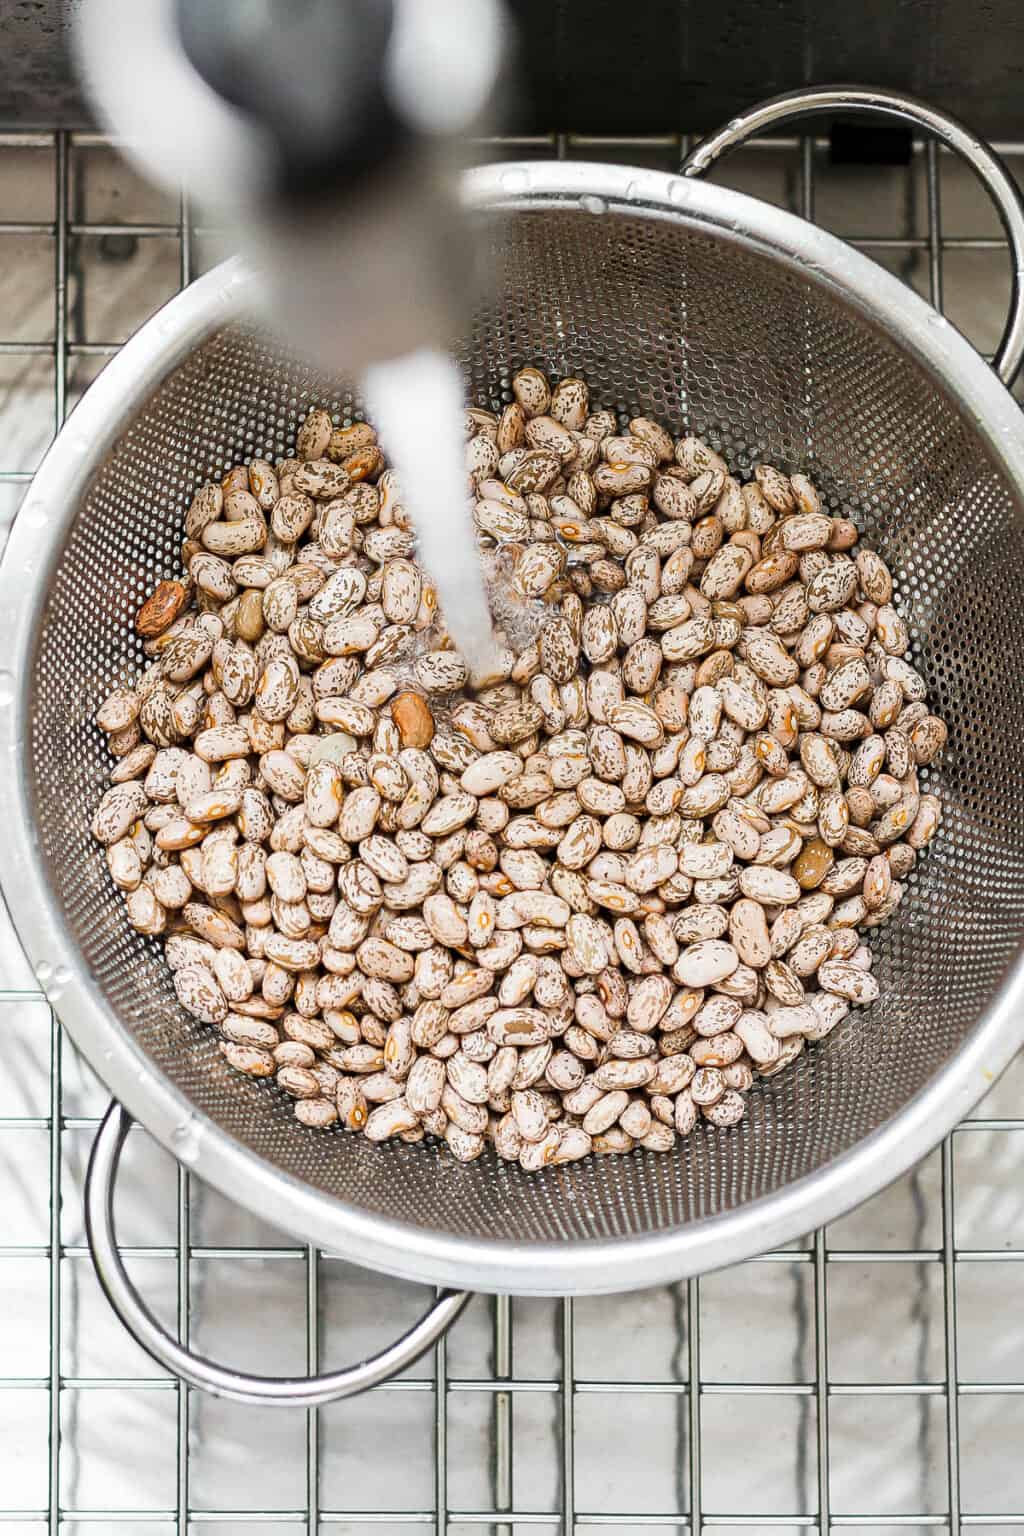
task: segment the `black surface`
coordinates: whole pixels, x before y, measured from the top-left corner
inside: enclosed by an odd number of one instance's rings
[[[897,166],[909,164],[912,154],[913,136],[909,127],[901,124],[850,122],[838,120],[831,125],[830,142],[830,159],[834,165]]]
[[[913,92],[964,118],[977,132],[996,138],[1024,138],[1024,9],[1019,0],[855,0],[843,5],[824,0],[686,0],[510,0],[521,33],[520,94],[507,127],[518,132],[561,130],[622,133],[711,129],[762,97],[809,83],[852,81]],[[79,126],[90,122],[68,60],[67,31],[73,0],[0,0],[0,123],[10,126]]]

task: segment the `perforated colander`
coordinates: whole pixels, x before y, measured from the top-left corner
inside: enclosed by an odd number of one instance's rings
[[[496,411],[509,399],[511,374],[526,362],[587,378],[594,401],[704,436],[744,473],[760,458],[811,475],[831,510],[852,516],[891,567],[933,708],[950,724],[950,747],[928,780],[945,805],[942,832],[912,875],[896,918],[871,936],[882,997],[751,1094],[745,1121],[727,1133],[702,1125],[671,1154],[595,1158],[531,1176],[488,1155],[466,1168],[431,1145],[383,1144],[302,1128],[284,1097],[229,1070],[210,1031],[178,1008],[159,946],[131,931],[88,827],[110,765],[92,717],[100,700],[143,661],[131,619],[154,582],[177,571],[183,513],[196,486],[248,456],[288,453],[295,423],[315,401],[346,423],[360,408],[347,386],[311,376],[244,319],[253,282],[241,264],[222,266],[174,300],[127,345],[80,404],[41,468],[14,528],[0,581],[0,723],[3,739],[4,890],[25,946],[69,1030],[122,1105],[199,1174],[268,1218],[353,1261],[457,1288],[579,1293],[649,1285],[732,1261],[806,1231],[879,1188],[932,1146],[987,1088],[1021,1040],[1019,952],[1024,921],[1024,621],[1024,435],[1017,407],[998,378],[960,336],[894,278],[822,231],[758,202],[693,180],[606,166],[547,163],[492,168],[472,174],[467,188],[491,270],[493,297],[476,312],[460,350],[471,399]],[[113,1242],[110,1187],[128,1116],[116,1109],[99,1135],[88,1204],[94,1251],[107,1291],[150,1351],[194,1383],[255,1401],[319,1402],[382,1378],[437,1334],[464,1301],[449,1293],[411,1336],[375,1362],[313,1382],[258,1383],[188,1355],[156,1325],[130,1287]],[[1006,172],[969,134],[920,107],[859,91],[800,98],[801,110],[884,104],[968,154],[999,201],[1018,267],[1024,262],[1024,216]],[[764,107],[707,145],[692,169],[792,108]],[[1014,283],[1014,314],[998,362],[1010,378],[1024,346]]]

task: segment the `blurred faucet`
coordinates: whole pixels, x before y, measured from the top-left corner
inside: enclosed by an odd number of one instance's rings
[[[460,140],[491,123],[509,35],[502,0],[130,0],[82,0],[75,37],[79,63],[99,116],[152,179],[176,189],[183,186],[239,246],[254,257],[263,281],[264,316],[290,346],[324,369],[355,377],[368,365],[426,346],[444,347],[459,330],[475,273],[469,234],[458,209],[456,190]]]

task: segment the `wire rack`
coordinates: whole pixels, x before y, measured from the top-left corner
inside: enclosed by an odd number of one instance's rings
[[[125,1337],[97,1291],[84,1243],[79,1199],[84,1162],[105,1094],[60,1030],[5,921],[0,935],[0,1373],[0,1523],[22,1532],[254,1530],[474,1533],[805,1530],[948,1531],[1024,1526],[1024,1314],[1024,1073],[1015,1065],[976,1114],[908,1177],[826,1231],[718,1275],[628,1297],[578,1301],[479,1298],[429,1360],[356,1402],[309,1413],[262,1413],[201,1398],[160,1373]],[[0,338],[0,524],[10,520],[44,443],[127,330],[205,264],[208,232],[194,226],[188,210],[117,198],[132,176],[97,135],[0,135]],[[137,1131],[132,1134],[118,1210],[130,1266],[163,1319],[198,1347],[242,1365],[283,1372],[330,1366],[372,1350],[422,1311],[423,1289],[365,1273],[340,1256],[304,1247],[223,1201]],[[728,181],[828,223],[922,290],[985,350],[1000,332],[1006,253],[994,218],[944,154],[924,145],[903,169],[834,171],[821,142],[795,138],[752,146],[728,166]],[[631,140],[555,135],[481,144],[481,156],[577,155],[673,167],[688,147],[685,135]],[[26,304],[18,273],[42,272],[46,306]],[[1024,169],[1024,146],[1008,146],[1010,164]],[[26,425],[26,401],[46,416]]]

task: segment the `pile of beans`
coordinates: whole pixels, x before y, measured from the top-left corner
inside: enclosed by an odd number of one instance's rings
[[[95,716],[116,762],[93,825],[134,928],[161,940],[182,1007],[218,1032],[224,1058],[241,1073],[276,1082],[305,1126],[357,1130],[372,1140],[440,1138],[464,1162],[492,1146],[528,1171],[598,1153],[669,1150],[702,1119],[724,1129],[740,1121],[754,1080],[775,1074],[879,992],[861,930],[886,922],[901,901],[904,880],[940,822],[940,803],[917,780],[946,743],[944,723],[929,711],[887,568],[846,519],[829,515],[808,478],[759,463],[744,484],[703,441],[591,407],[585,382],[523,369],[503,412],[469,411],[466,458],[481,552],[519,651],[503,644],[491,675],[473,677],[447,635],[393,476],[367,423],[338,427],[318,408],[299,427],[294,458],[254,461],[199,489],[185,518],[181,579],[161,582],[136,616],[149,666],[106,699]]]

